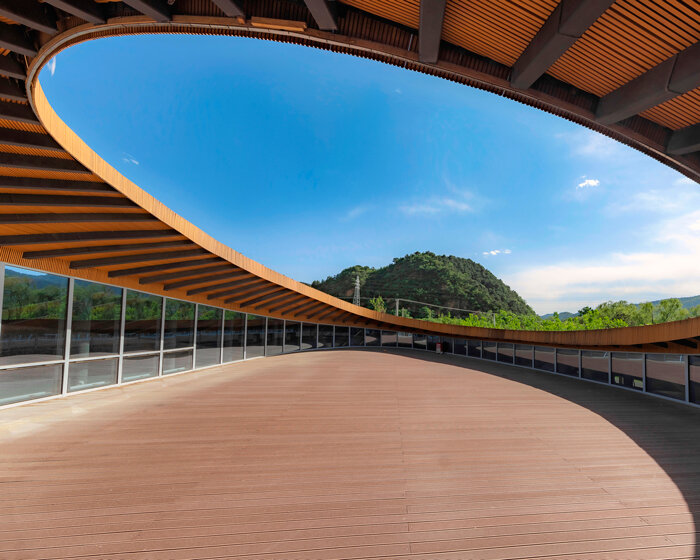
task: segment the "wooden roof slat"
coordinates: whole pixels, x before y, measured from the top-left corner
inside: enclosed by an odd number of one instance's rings
[[[80,260],[70,262],[70,268],[74,269],[104,267],[126,264],[142,263],[152,261],[157,261],[208,254],[205,249],[198,248],[184,251],[181,250],[161,252],[145,253],[130,255]]]
[[[45,224],[58,223],[76,223],[85,222],[89,223],[110,222],[122,222],[157,221],[155,217],[149,214],[143,213],[135,214],[113,213],[98,213],[90,212],[88,213],[34,213],[20,214],[16,213],[6,214],[0,214],[0,224],[18,224],[41,223]]]
[[[174,289],[180,289],[188,286],[200,284],[206,284],[210,282],[214,282],[225,279],[242,278],[252,278],[254,274],[241,269],[233,268],[225,272],[221,272],[216,274],[202,275],[187,278],[187,279],[175,282],[164,284],[163,289],[167,291]]]
[[[88,22],[95,24],[105,23],[106,19],[103,9],[97,4],[91,0],[43,0],[45,3],[50,4],[59,9],[65,12],[78,17]]]
[[[179,240],[177,241],[170,241],[147,243],[141,243],[110,245],[106,246],[102,245],[96,245],[32,251],[26,251],[22,254],[24,259],[52,258],[90,254],[95,254],[150,249],[196,247],[194,243],[188,240]]]
[[[44,6],[34,0],[0,0],[0,15],[13,21],[49,35],[55,35],[58,31],[56,24],[55,19],[49,10],[46,10]]]
[[[68,232],[33,234],[5,235],[0,235],[0,246],[21,246],[42,244],[40,245],[74,242],[83,242],[117,240],[155,238],[181,236],[183,235],[174,230],[124,230],[122,231],[102,231]]]

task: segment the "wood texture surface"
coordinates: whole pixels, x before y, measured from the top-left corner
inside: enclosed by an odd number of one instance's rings
[[[68,558],[171,560],[227,558],[305,560],[372,558],[426,560],[552,558],[567,560],[650,560],[695,558],[696,518],[700,509],[700,420],[698,411],[625,391],[504,365],[411,352],[401,354],[358,350],[304,353],[239,363],[0,412],[0,559],[25,560]]]

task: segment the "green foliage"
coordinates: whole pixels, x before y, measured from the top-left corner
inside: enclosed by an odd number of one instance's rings
[[[387,310],[385,302],[381,296],[376,296],[378,297],[370,298],[369,302],[371,309],[376,310],[374,311],[385,313]]]

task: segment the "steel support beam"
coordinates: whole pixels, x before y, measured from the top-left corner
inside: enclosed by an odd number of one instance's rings
[[[270,305],[279,304],[284,302],[288,302],[299,298],[299,293],[293,292],[275,297],[275,298],[255,307],[256,310],[262,309],[266,309],[271,310]]]
[[[664,61],[646,72],[603,97],[599,101],[596,113],[596,121],[602,124],[607,125],[615,123],[654,107],[700,86],[700,41]]]
[[[57,151],[64,152],[63,148],[49,135],[40,133],[4,128],[0,128],[0,144],[41,149],[46,150]]]
[[[129,230],[125,231],[105,231],[29,234],[10,235],[0,236],[0,246],[12,246],[39,245],[59,243],[74,242],[118,240],[181,236],[181,234],[173,230]]]
[[[50,171],[64,171],[90,175],[93,174],[77,161],[46,157],[39,157],[28,155],[24,155],[5,153],[0,152],[0,167],[9,167],[17,169],[26,169]]]
[[[256,304],[269,299],[281,293],[289,291],[285,288],[276,287],[270,291],[259,296],[242,300],[238,304],[239,306],[243,306]]]
[[[614,0],[563,0],[550,15],[538,32],[514,64],[511,73],[511,85],[516,88],[527,89],[555,63],[587,30],[614,2]]]
[[[260,278],[255,278],[248,281],[236,283],[236,288],[233,288],[213,293],[207,296],[208,300],[218,299],[222,297],[237,295],[241,294],[248,295],[253,290],[264,284],[269,283],[265,280]],[[192,295],[189,291],[187,295]]]
[[[138,208],[132,201],[123,197],[111,197],[89,196],[78,195],[74,196],[66,195],[56,195],[34,194],[0,193],[0,206],[28,206],[51,207],[104,207],[129,209]]]
[[[107,22],[104,13],[100,6],[91,0],[44,0],[44,2],[53,6],[67,13],[71,14],[91,23],[96,24],[101,24]]]
[[[119,252],[134,250],[153,249],[157,249],[179,247],[193,247],[194,245],[190,240],[181,240],[179,241],[173,241],[149,243],[122,244],[116,245],[77,247],[66,248],[35,251],[24,251],[23,258],[28,259],[51,258],[70,256]]]
[[[263,279],[255,278],[253,274],[247,272],[240,269],[237,273],[231,274],[227,274],[225,277],[228,281],[192,289],[187,291],[187,295],[194,295],[207,292],[216,291],[218,295],[211,294],[216,297],[231,295],[234,290],[217,291],[225,288],[247,288],[265,282]]]
[[[16,82],[18,81],[2,78],[0,78],[0,97],[13,101],[25,103],[27,102],[26,90]]]
[[[165,23],[171,21],[172,18],[170,9],[167,3],[163,0],[123,0],[124,3],[145,15],[151,18],[157,22]]]
[[[147,262],[165,260],[181,257],[202,255],[208,252],[204,249],[199,248],[197,249],[182,251],[176,251],[149,253],[90,259],[75,261],[70,262],[69,268],[73,269],[93,268],[104,266],[112,266]]]
[[[667,144],[667,153],[673,155],[686,155],[695,152],[700,151],[700,124],[695,124],[673,132],[671,135]]]
[[[36,116],[28,105],[23,105],[6,101],[0,101],[0,118],[17,122],[21,122],[29,124],[39,124],[38,118]],[[1,58],[7,58],[5,57],[0,57]]]
[[[37,213],[15,214],[0,214],[0,224],[29,224],[46,223],[89,223],[112,222],[136,222],[140,221],[151,222],[156,222],[156,218],[149,214],[99,213],[87,212],[89,213]]]
[[[419,61],[426,63],[436,63],[438,59],[446,2],[446,0],[421,0],[420,5],[420,17],[418,43]]]
[[[306,5],[319,28],[320,29],[326,31],[337,31],[337,25],[335,15],[335,2],[330,2],[327,0],[304,0]]]
[[[259,295],[264,294],[279,287],[266,281],[259,282],[251,282],[247,284],[248,288],[237,290],[231,290],[231,292],[235,292],[238,294],[223,300],[227,303],[238,302]],[[259,287],[263,282],[269,285],[263,285]],[[206,299],[212,299],[210,296]],[[220,298],[225,296],[216,296]]]
[[[4,48],[24,56],[33,57],[37,54],[37,50],[34,45],[33,41],[26,35],[20,26],[0,22],[0,48]]]
[[[245,18],[245,14],[238,4],[237,4],[231,0],[212,0],[213,3],[222,10],[226,16],[231,17],[238,17]]]
[[[174,289],[177,289],[192,285],[200,284],[222,279],[240,278],[241,277],[252,276],[251,274],[239,269],[232,268],[228,271],[215,274],[211,274],[194,278],[190,278],[171,283],[166,284],[162,287],[166,291]]]
[[[45,8],[45,6],[35,0],[0,0],[0,16],[2,16],[27,27],[52,35],[58,32],[55,21],[55,14]]]
[[[143,285],[181,278],[189,278],[218,270],[225,270],[223,269],[233,270],[232,265],[228,263],[224,263],[214,266],[201,267],[201,266],[220,260],[217,258],[211,258],[194,261],[184,261],[182,265],[175,268],[184,268],[189,264],[188,270],[167,273],[143,277],[139,280],[139,284]]]
[[[60,192],[65,191],[90,192],[111,193],[116,192],[113,187],[105,183],[98,183],[90,181],[72,181],[56,179],[51,179],[24,177],[0,176],[0,188],[7,188],[19,190],[51,190]]]
[[[4,56],[0,56],[0,75],[25,81],[26,75],[26,71],[24,67],[12,54]]]
[[[107,272],[110,278],[132,275],[146,274],[152,272],[159,272],[168,270],[172,270],[190,267],[194,267],[200,264],[207,264],[222,260],[218,257],[210,257],[210,258],[171,262],[157,265],[152,265],[127,269],[122,269]],[[140,279],[139,284],[146,284],[145,279]]]

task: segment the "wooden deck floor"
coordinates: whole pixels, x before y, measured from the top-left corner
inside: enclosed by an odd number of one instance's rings
[[[508,366],[454,358],[415,359],[426,354],[365,351],[337,351],[300,354],[247,362],[0,412],[0,559],[9,560],[81,558],[154,560],[233,559],[318,560],[359,558],[487,560],[530,558],[644,560],[695,558],[695,518],[700,510],[700,415],[694,410],[628,392]]]

